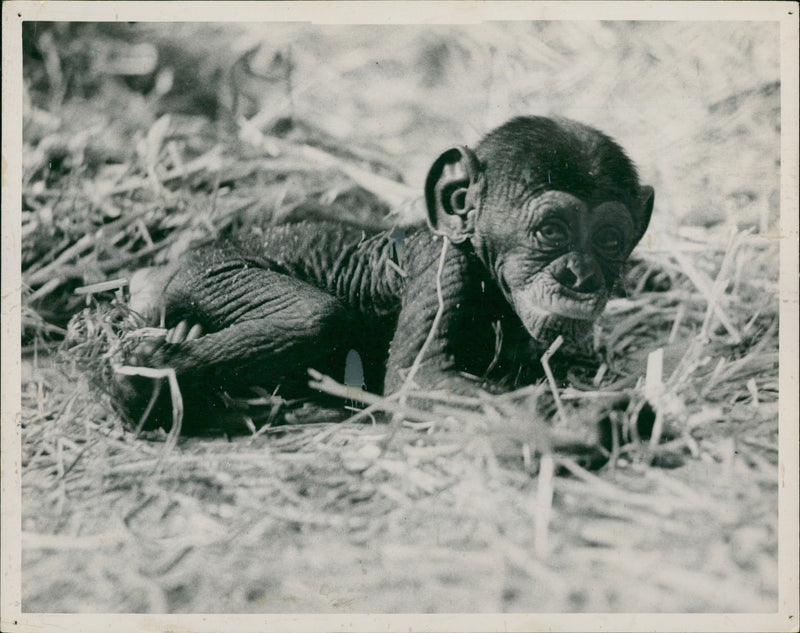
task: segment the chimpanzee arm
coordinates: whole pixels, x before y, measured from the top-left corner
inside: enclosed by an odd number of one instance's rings
[[[211,381],[218,386],[266,384],[307,383],[306,372],[309,366],[326,372],[343,366],[354,327],[351,314],[337,298],[302,281],[265,267],[257,259],[243,256],[235,249],[214,247],[189,254],[167,284],[164,293],[167,328],[184,321],[202,326],[205,335],[195,339],[163,344],[148,360],[150,366],[168,366],[175,369],[178,376],[211,376]]]
[[[487,309],[484,293],[490,289],[481,281],[482,271],[475,257],[456,245],[448,244],[447,251],[440,279],[437,281],[442,239],[434,240],[431,236],[429,244],[418,245],[426,249],[428,255],[421,255],[415,270],[409,275],[394,337],[391,343],[384,388],[385,393],[391,393],[400,388],[427,338],[440,307],[437,284],[441,287],[442,311],[441,318],[425,352],[413,382],[423,388],[444,388],[460,391],[468,382],[459,371],[481,376],[491,361],[494,351],[494,335]],[[413,261],[414,253],[409,253],[409,260]]]

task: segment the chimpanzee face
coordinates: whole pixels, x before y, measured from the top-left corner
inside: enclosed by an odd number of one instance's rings
[[[603,310],[611,290],[634,244],[635,229],[631,214],[621,201],[605,201],[591,207],[576,196],[562,191],[546,191],[524,200],[519,207],[495,217],[482,216],[478,219],[473,237],[477,251],[481,253],[498,285],[531,335],[537,339],[550,338],[547,332],[558,330],[572,337],[586,331]]]

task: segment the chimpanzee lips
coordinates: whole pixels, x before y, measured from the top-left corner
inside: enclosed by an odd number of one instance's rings
[[[544,307],[552,313],[562,316],[576,319],[593,321],[600,315],[605,307],[607,296],[604,292],[598,293],[581,293],[565,288],[561,288],[553,293],[548,304]]]
[[[526,288],[512,294],[514,308],[528,332],[534,339],[543,343],[548,343],[561,333],[566,339],[577,340],[586,335],[591,329],[593,322],[605,307],[607,296],[605,292],[589,294],[575,292],[561,286],[534,284]]]
[[[573,342],[578,341],[586,337],[592,330],[593,320],[571,318],[552,313],[539,312],[527,315],[523,320],[524,326],[532,338],[537,342],[548,345],[560,335],[568,341]]]
[[[542,283],[541,278],[520,291],[512,291],[512,300],[515,310],[525,323],[527,315],[555,315],[572,319],[591,321],[595,320],[602,312],[607,301],[607,293],[603,291],[595,293],[582,293],[569,289],[558,283]]]

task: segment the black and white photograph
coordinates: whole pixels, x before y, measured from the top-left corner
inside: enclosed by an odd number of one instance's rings
[[[798,630],[797,3],[490,3],[456,2],[136,3],[8,2],[3,5],[2,419],[3,631],[216,630]]]

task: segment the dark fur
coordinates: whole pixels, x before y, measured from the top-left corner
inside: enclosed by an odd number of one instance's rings
[[[639,181],[635,167],[619,145],[606,135],[588,126],[566,119],[552,119],[541,117],[517,117],[491,132],[480,142],[475,151],[486,176],[488,201],[513,198],[527,192],[553,190],[569,192],[590,203],[606,200],[621,200],[629,206],[635,204],[639,189]],[[512,193],[507,188],[508,184],[521,186]]]
[[[355,348],[363,358],[368,389],[388,393],[398,390],[427,337],[438,308],[437,269],[443,241],[435,232],[450,237],[441,282],[444,311],[415,381],[423,387],[468,388],[461,371],[482,378],[512,375],[527,381],[537,374],[539,351],[559,333],[571,339],[582,336],[592,319],[555,316],[536,321],[512,307],[518,295],[529,302],[569,292],[561,289],[583,265],[598,293],[608,293],[623,262],[580,252],[549,254],[534,226],[529,232],[520,229],[523,208],[535,210],[545,192],[567,192],[585,204],[589,219],[595,204],[614,200],[625,204],[633,229],[619,258],[624,261],[648,224],[652,198],[643,204],[635,167],[616,143],[597,131],[572,121],[530,117],[514,119],[486,136],[473,153],[465,148],[453,148],[433,164],[426,188],[431,228],[411,228],[399,245],[390,232],[372,232],[340,224],[314,222],[270,227],[259,244],[247,246],[212,246],[188,254],[164,290],[168,328],[183,320],[202,325],[206,334],[197,340],[160,346],[147,361],[147,365],[175,367],[184,393],[211,393],[256,385],[271,389],[280,383],[283,396],[305,392],[309,366],[342,380],[348,351]],[[128,407],[134,418],[143,405],[140,393]],[[495,358],[498,325],[506,352]]]

